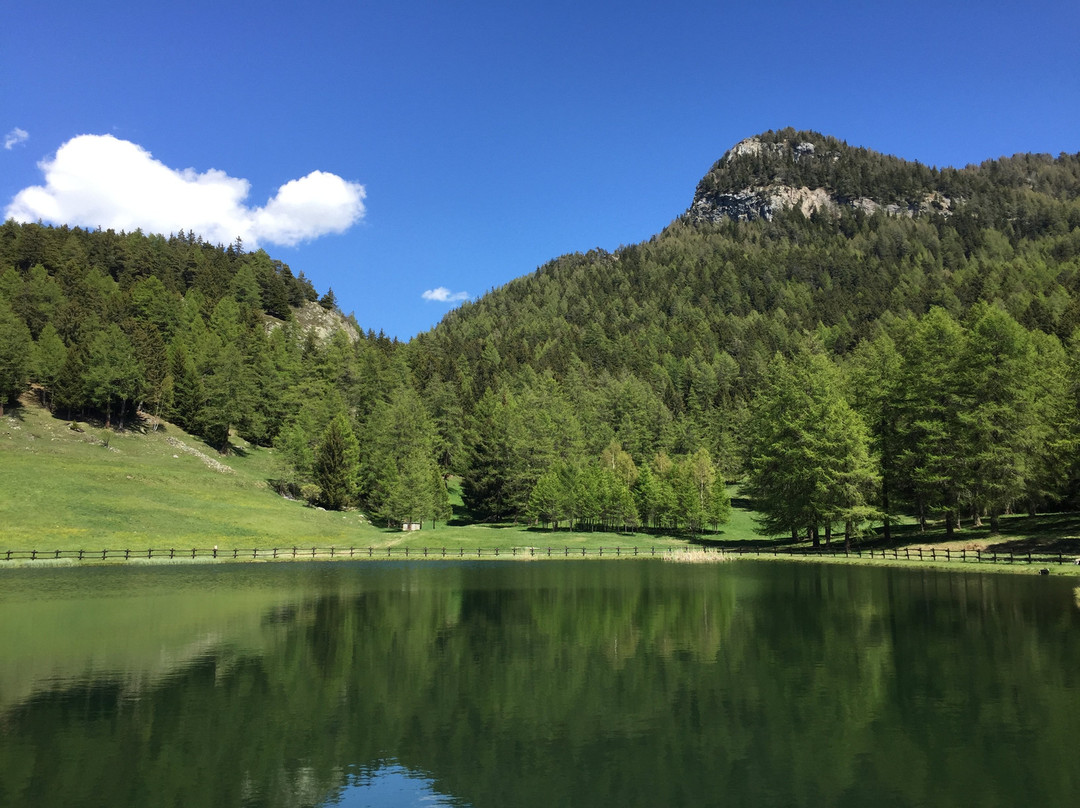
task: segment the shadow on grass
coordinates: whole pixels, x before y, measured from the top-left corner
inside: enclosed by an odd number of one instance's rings
[[[3,407],[3,417],[9,417],[20,422],[24,423],[26,420],[24,413],[24,405],[20,402],[14,403],[4,402]]]

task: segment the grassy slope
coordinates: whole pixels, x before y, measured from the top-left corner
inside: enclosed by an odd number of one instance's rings
[[[243,446],[241,453],[222,458],[200,441],[167,424],[157,432],[112,433],[80,422],[80,433],[23,398],[24,405],[0,418],[0,519],[0,548],[210,547],[290,546],[295,543],[344,544],[369,540],[379,534],[360,515],[323,512],[276,496],[265,482],[274,476],[276,458],[271,450]],[[227,465],[234,473],[215,472],[203,460],[169,442],[170,438]]]
[[[643,533],[587,533],[533,529],[526,526],[471,524],[457,484],[450,484],[455,519],[411,534],[371,526],[360,512],[327,512],[276,496],[266,482],[276,476],[278,460],[272,450],[239,444],[237,453],[222,457],[197,439],[166,423],[159,431],[114,433],[81,422],[79,433],[25,396],[21,407],[7,411],[0,424],[0,549],[205,548],[337,547],[482,548],[683,547],[688,543],[769,551],[791,545],[788,538],[764,538],[755,534],[753,516],[746,503],[735,498],[731,521],[717,533],[698,538],[656,536]],[[1080,515],[1054,515],[1034,519],[1015,517],[1003,519],[1003,535],[991,538],[987,528],[962,530],[950,548],[994,548],[1007,552],[1058,552],[1080,556]],[[860,541],[860,547],[945,546],[941,529],[919,534],[913,525],[902,525],[888,545],[873,536]],[[211,469],[213,459],[229,466],[231,474]],[[192,451],[176,446],[177,439]]]

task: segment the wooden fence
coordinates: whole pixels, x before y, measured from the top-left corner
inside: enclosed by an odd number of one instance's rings
[[[471,548],[346,547],[294,547],[287,548],[256,548],[220,550],[216,548],[157,548],[135,549],[0,550],[0,561],[76,560],[83,561],[158,559],[181,559],[282,560],[319,558],[324,559],[376,559],[397,558],[420,559],[459,558],[501,558],[662,557],[675,558],[696,553],[722,557],[803,556],[875,558],[916,561],[983,562],[1018,564],[1080,564],[1080,559],[1061,553],[1020,553],[983,550],[919,548],[863,549],[847,551],[842,548],[777,548],[773,549],[745,548],[659,547],[617,546],[593,548],[550,547]]]

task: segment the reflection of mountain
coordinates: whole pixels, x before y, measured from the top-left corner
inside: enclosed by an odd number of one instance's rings
[[[1063,640],[1080,628],[1080,616],[1026,580],[777,564],[679,565],[592,562],[583,564],[398,565],[254,568],[233,599],[194,577],[166,598],[189,597],[221,616],[221,644],[137,689],[135,672],[58,682],[0,713],[0,804],[312,806],[341,798],[366,777],[393,765],[424,776],[431,791],[474,806],[965,804],[1061,804],[1080,783],[1069,764],[1072,728],[1080,717],[1080,650]],[[111,598],[82,598],[83,609],[116,612]],[[159,656],[145,643],[142,670],[153,670]],[[1021,682],[1025,711],[1011,710]]]

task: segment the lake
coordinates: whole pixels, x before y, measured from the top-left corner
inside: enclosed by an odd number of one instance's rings
[[[627,560],[617,561],[299,563],[1,570],[0,578],[0,806],[395,806],[408,805],[499,806],[1075,806],[1080,794],[1080,617],[1074,579],[756,561],[701,564]]]

